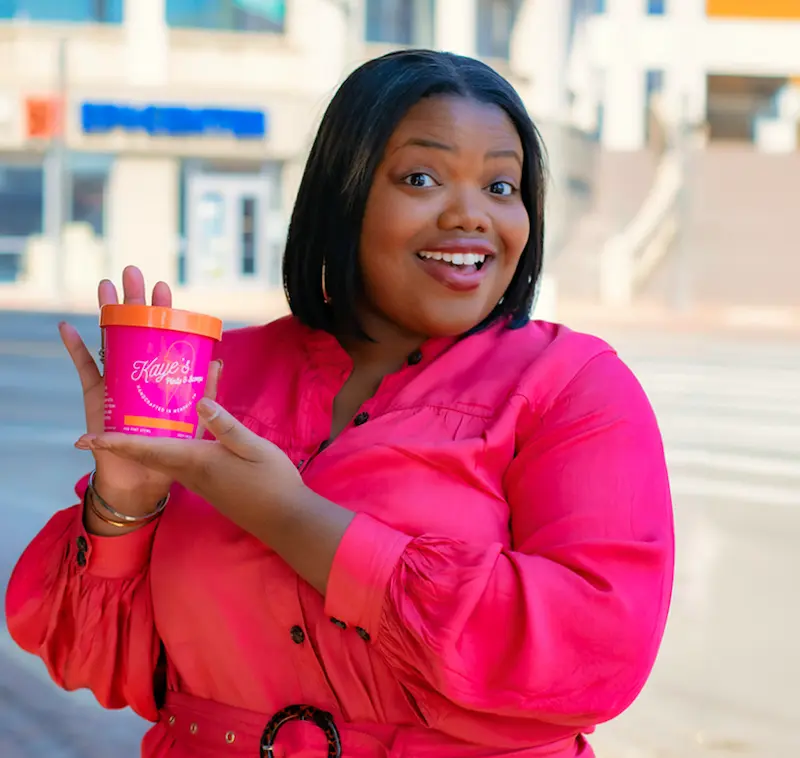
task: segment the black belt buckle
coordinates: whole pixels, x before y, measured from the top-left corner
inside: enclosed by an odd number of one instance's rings
[[[341,758],[342,752],[340,735],[331,714],[312,705],[292,705],[277,712],[269,721],[262,735],[260,746],[260,758],[275,758],[274,744],[280,729],[286,724],[292,721],[300,721],[311,722],[321,729],[325,735],[328,747],[327,758]]]

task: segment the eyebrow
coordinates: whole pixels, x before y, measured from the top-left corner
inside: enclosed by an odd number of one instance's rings
[[[438,141],[424,138],[411,138],[403,144],[397,150],[411,146],[442,150],[449,152],[456,152],[455,147]],[[499,149],[486,152],[485,158],[504,158],[509,157],[514,159],[522,166],[523,160],[518,151],[514,149]]]
[[[499,158],[509,157],[515,159],[522,167],[523,160],[518,151],[514,149],[501,149],[487,152],[486,157],[489,158]]]

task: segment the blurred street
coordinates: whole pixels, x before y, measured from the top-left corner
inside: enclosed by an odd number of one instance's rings
[[[627,332],[604,336],[617,347],[646,387],[660,417],[672,472],[678,534],[678,579],[667,637],[658,666],[644,695],[622,719],[600,730],[594,741],[599,758],[739,758],[776,758],[800,753],[796,684],[800,677],[800,609],[796,585],[800,564],[800,342],[744,336],[665,335]],[[72,483],[89,468],[88,456],[71,448],[83,425],[78,381],[57,338],[57,315],[0,313],[0,507],[5,515],[0,537],[0,586],[4,587],[18,554],[53,511],[73,503]],[[5,758],[86,758],[138,756],[138,742],[145,725],[129,713],[103,713],[86,693],[63,695],[48,683],[42,665],[18,651],[0,626],[0,757]],[[95,318],[72,318],[95,348],[98,341]]]
[[[677,548],[676,584],[670,620],[659,662],[645,692],[633,707],[612,725],[601,729],[593,741],[600,758],[683,758],[720,757],[776,758],[800,753],[795,682],[800,678],[800,612],[796,583],[800,570],[800,423],[800,339],[775,341],[747,336],[665,336],[657,334],[607,336],[635,370],[655,406],[665,440],[675,504]]]
[[[79,473],[89,469],[89,460],[72,448],[76,432],[83,428],[83,414],[76,374],[55,330],[59,317],[50,315],[0,313],[0,479],[3,485],[0,500],[4,526],[0,533],[0,585],[4,597],[8,576],[21,551],[54,511],[73,504],[72,486]],[[89,692],[63,693],[50,682],[41,661],[21,652],[8,637],[4,621],[0,626],[0,757],[5,758],[100,758],[139,756],[139,741],[146,725],[130,712],[108,713],[98,707]],[[72,318],[88,342],[100,343],[95,318]]]

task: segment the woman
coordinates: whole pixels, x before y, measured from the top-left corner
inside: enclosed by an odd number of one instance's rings
[[[75,330],[63,324],[61,334],[79,372],[86,398],[88,433],[76,443],[96,458],[94,486],[77,485],[82,504],[58,513],[29,546],[14,572],[7,595],[8,628],[21,647],[42,657],[59,687],[91,689],[105,708],[129,707],[155,723],[142,744],[145,758],[222,755],[470,758],[593,755],[583,735],[625,709],[642,688],[656,655],[667,615],[673,564],[671,505],[661,440],[650,406],[635,378],[605,343],[556,325],[528,320],[542,264],[544,178],[540,142],[517,94],[497,73],[475,60],[427,51],[403,51],[370,62],[351,75],[331,102],[310,155],[288,234],[283,273],[292,316],[267,325],[229,332],[221,342],[217,400],[200,401],[207,438],[182,442],[102,433],[102,378]],[[131,267],[123,275],[125,302],[145,302],[143,276]],[[121,530],[98,517],[103,502],[141,522]],[[160,282],[151,301],[169,305],[170,291]],[[99,287],[100,304],[117,299],[112,283]]]

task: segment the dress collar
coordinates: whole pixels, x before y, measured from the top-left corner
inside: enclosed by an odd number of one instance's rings
[[[303,334],[303,341],[310,359],[318,366],[336,371],[351,372],[353,366],[352,359],[336,338],[331,334],[323,330],[312,329],[303,325],[296,321]],[[504,327],[506,321],[501,319],[483,331],[469,337],[459,336],[437,337],[428,339],[415,351],[408,356],[407,365],[422,367],[429,364],[457,343],[465,339],[470,339],[494,332]]]

